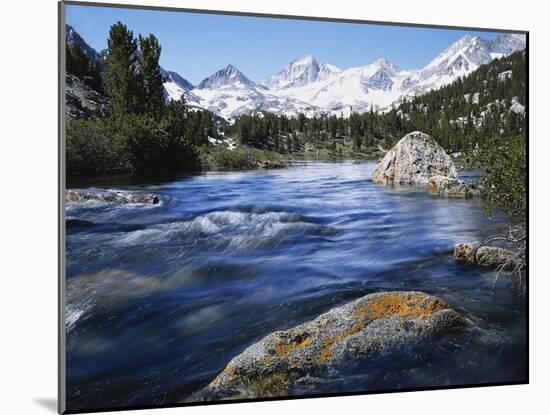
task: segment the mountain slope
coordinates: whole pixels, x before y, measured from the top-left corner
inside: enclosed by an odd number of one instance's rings
[[[312,115],[321,111],[307,103],[285,96],[275,94],[264,86],[255,83],[248,78],[233,65],[229,65],[201,81],[197,87],[188,93],[198,98],[194,103],[200,107],[207,109],[228,119],[237,117],[246,113],[266,111],[278,114],[294,115],[297,111]],[[188,100],[192,101],[186,96]]]
[[[454,151],[473,148],[492,136],[511,136],[525,133],[526,129],[526,51],[519,51],[484,64],[466,76],[438,89],[425,94],[410,98],[385,115],[388,120],[392,119],[391,124],[400,125],[403,131],[421,130],[430,134],[449,150]]]
[[[290,80],[292,64],[279,73],[267,78],[266,84],[279,86],[279,93],[307,102],[330,113],[349,115],[350,111],[363,112],[372,108],[384,110],[401,101],[404,97],[422,94],[450,83],[457,79],[470,73],[495,58],[502,57],[525,47],[525,36],[504,34],[490,40],[467,35],[455,42],[433,59],[430,63],[420,70],[401,70],[385,59],[380,59],[371,64],[332,73],[325,78],[302,83],[283,84],[280,80]]]
[[[434,89],[450,83],[459,77],[471,73],[482,65],[487,63],[496,58],[502,57],[525,47],[525,40],[524,36],[516,35],[501,35],[492,40],[486,40],[479,37],[466,35],[450,46],[442,52],[418,73],[418,87],[413,91],[416,93]]]
[[[187,96],[194,87],[191,83],[177,73],[172,71],[167,71],[161,68],[161,73],[164,79],[165,96],[167,100],[180,100],[182,96],[186,95],[186,99],[190,98]]]
[[[413,131],[423,131],[431,136],[450,153],[461,152],[468,154],[494,138],[506,141],[512,138],[524,136],[526,129],[526,51],[519,51],[483,65],[465,77],[457,79],[450,84],[422,95],[408,98],[396,107],[384,112],[369,111],[361,113],[354,112],[348,117],[333,116],[312,118],[298,117],[289,118],[266,113],[243,116],[236,120],[229,132],[244,142],[255,147],[272,149],[281,153],[302,153],[316,159],[323,157],[342,159],[378,155],[391,147],[405,135]],[[370,70],[370,79],[382,65],[390,74],[391,68],[380,63]],[[378,75],[373,81],[376,87],[383,91],[387,86],[386,82],[377,83]],[[365,76],[369,76],[365,68],[359,68],[358,73],[365,71]]]
[[[101,55],[95,49],[88,45],[85,41],[73,27],[69,25],[66,25],[66,43],[69,47],[75,44],[79,46],[84,52],[89,59],[96,60],[101,60]]]

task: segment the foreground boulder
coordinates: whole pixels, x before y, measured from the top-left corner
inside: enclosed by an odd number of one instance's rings
[[[78,202],[90,200],[94,200],[118,203],[133,203],[156,204],[160,202],[159,196],[152,194],[137,193],[117,191],[93,190],[95,191],[73,190],[69,190],[66,194],[66,201],[73,202]]]
[[[514,252],[500,247],[488,246],[482,246],[477,248],[477,249],[468,244],[460,243],[454,247],[454,256],[458,261],[483,266],[495,268],[501,266],[505,266],[505,269],[513,269],[522,259]]]
[[[427,185],[430,178],[434,176],[442,176],[457,179],[457,171],[451,158],[439,144],[428,135],[421,132],[413,132],[404,136],[384,157],[374,171],[372,177],[373,182],[389,185]]]
[[[311,321],[285,331],[274,332],[249,347],[230,361],[223,371],[204,389],[193,397],[194,400],[213,400],[240,397],[250,398],[291,393],[293,386],[309,382],[346,365],[377,352],[408,343],[448,330],[459,329],[465,327],[465,320],[444,301],[421,292],[387,292],[371,294],[340,307],[335,308]]]
[[[451,198],[469,198],[479,196],[480,194],[479,190],[476,185],[465,182],[454,178],[438,175],[431,177],[428,182],[428,191],[439,196]]]

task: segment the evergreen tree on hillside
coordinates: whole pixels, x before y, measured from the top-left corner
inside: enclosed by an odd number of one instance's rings
[[[66,45],[66,72],[82,79],[85,83],[98,92],[102,93],[102,83],[100,62],[89,59],[81,46],[75,43],[71,45]]]
[[[141,52],[141,57],[139,63],[143,81],[143,87],[141,93],[143,110],[148,114],[152,115],[155,120],[159,120],[161,118],[165,108],[163,80],[159,63],[161,51],[161,47],[156,37],[152,33],[147,37],[139,36],[139,44]]]
[[[108,42],[108,51],[106,59],[107,70],[104,79],[104,88],[106,93],[110,99],[111,112],[115,118],[120,118],[128,114],[140,112],[140,93],[140,78],[137,68],[138,59],[137,48],[137,43],[133,36],[133,32],[128,29],[126,25],[119,22],[111,26]]]
[[[90,65],[89,59],[83,50],[77,43],[70,45],[66,45],[66,72],[74,75],[80,77],[87,75]]]

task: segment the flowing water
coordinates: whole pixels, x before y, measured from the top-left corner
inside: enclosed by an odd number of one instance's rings
[[[487,218],[480,200],[451,200],[433,197],[420,187],[388,188],[373,184],[370,179],[375,163],[311,163],[272,171],[216,172],[143,181],[121,178],[71,184],[78,188],[120,189],[159,194],[162,201],[158,205],[109,203],[97,201],[66,203],[67,285],[67,392],[69,409],[178,403],[210,382],[234,356],[272,331],[291,328],[339,305],[372,292],[387,290],[418,290],[439,296],[473,320],[477,329],[402,350],[379,354],[328,380],[324,385],[296,392],[301,394],[524,381],[526,373],[525,337],[526,326],[525,301],[515,295],[503,281],[492,291],[493,273],[454,262],[451,249],[456,242],[475,242],[502,229],[507,223],[504,217]]]

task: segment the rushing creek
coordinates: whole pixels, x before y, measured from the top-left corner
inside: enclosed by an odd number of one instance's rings
[[[69,410],[177,403],[210,382],[234,356],[272,331],[291,328],[339,305],[372,292],[391,290],[418,290],[441,297],[459,311],[466,313],[479,329],[399,351],[377,355],[336,376],[309,393],[345,392],[520,381],[526,377],[525,340],[526,322],[525,301],[513,293],[502,279],[492,291],[493,272],[454,262],[451,248],[458,242],[476,242],[500,230],[508,223],[502,215],[488,219],[480,200],[450,200],[432,196],[423,189],[413,187],[391,188],[373,184],[370,179],[375,163],[309,163],[278,170],[220,172],[143,180],[119,177],[69,184],[75,188],[119,189],[158,194],[159,204],[123,204],[91,200],[66,203],[67,327],[67,397]]]

